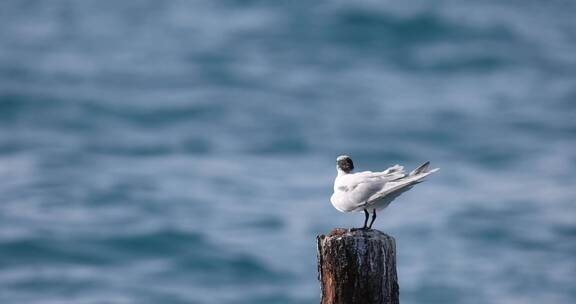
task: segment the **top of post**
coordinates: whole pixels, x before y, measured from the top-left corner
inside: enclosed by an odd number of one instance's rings
[[[381,231],[374,229],[353,229],[337,228],[333,228],[327,236],[323,234],[318,236],[319,240],[332,239],[341,239],[354,238],[373,239],[371,240],[379,239],[383,241],[394,240],[394,238],[386,234]]]

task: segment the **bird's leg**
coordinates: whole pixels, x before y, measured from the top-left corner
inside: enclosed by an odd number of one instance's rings
[[[373,209],[373,212],[371,221],[368,227],[368,229],[371,229],[372,228],[372,224],[373,224],[376,218],[376,209]]]
[[[364,226],[363,225],[362,229],[367,229],[367,225],[369,217],[369,213],[365,208],[364,211],[365,215],[365,219]]]

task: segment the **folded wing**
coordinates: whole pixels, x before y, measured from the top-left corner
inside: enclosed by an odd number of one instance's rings
[[[403,193],[409,190],[415,185],[423,181],[425,177],[439,170],[438,168],[430,170],[429,162],[426,162],[408,174],[401,178],[385,183],[382,188],[367,199],[367,206],[377,204],[383,202],[382,208],[386,206]]]
[[[344,211],[353,211],[367,205],[371,198],[386,189],[385,185],[391,182],[407,176],[404,171],[402,166],[396,165],[381,172],[376,172],[366,171],[348,175],[342,177],[342,180],[338,183],[337,188],[339,195],[335,196],[334,199],[339,210]]]

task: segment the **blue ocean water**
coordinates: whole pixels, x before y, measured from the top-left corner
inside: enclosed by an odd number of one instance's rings
[[[318,303],[319,287],[316,276],[315,236],[336,227],[361,226],[364,215],[339,213],[329,204],[337,154],[351,154],[359,170],[375,170],[399,163],[411,168],[428,159],[442,170],[396,201],[378,217],[375,227],[397,238],[401,303],[576,303],[576,3],[569,1],[281,1],[214,0],[210,1],[28,1],[4,0],[0,2],[0,303]]]

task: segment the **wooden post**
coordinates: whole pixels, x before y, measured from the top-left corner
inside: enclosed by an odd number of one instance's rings
[[[394,238],[376,230],[352,230],[336,228],[327,235],[317,235],[318,277],[321,284],[321,304],[399,304],[399,287],[397,281],[396,263],[395,259],[396,251]]]

